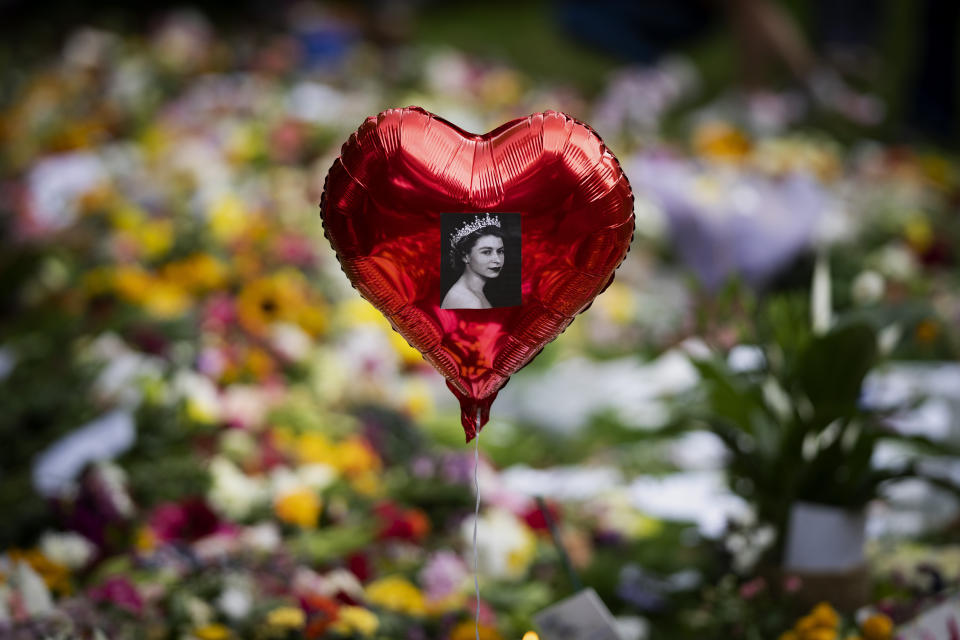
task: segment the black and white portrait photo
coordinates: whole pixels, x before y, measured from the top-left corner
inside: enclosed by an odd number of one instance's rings
[[[520,269],[521,265],[520,213],[491,213],[471,214],[449,213],[441,215],[442,251],[442,309],[485,309],[521,305]]]

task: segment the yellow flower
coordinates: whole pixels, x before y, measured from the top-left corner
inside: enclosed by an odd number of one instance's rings
[[[303,627],[306,621],[306,617],[304,613],[300,608],[288,606],[283,606],[270,611],[267,616],[267,624],[271,627],[281,629],[298,629]]]
[[[442,598],[431,600],[429,599],[425,600],[426,613],[431,616],[437,616],[463,609],[465,605],[466,599],[465,594],[459,593],[453,593]]]
[[[336,323],[337,327],[346,328],[367,325],[376,326],[388,336],[388,340],[403,363],[409,366],[419,364],[422,360],[422,356],[417,350],[410,346],[402,336],[394,330],[387,319],[374,307],[363,299],[351,299],[337,306]]]
[[[413,417],[422,418],[433,413],[434,409],[434,399],[431,386],[421,379],[414,379],[406,382],[402,389],[402,401],[404,409]]]
[[[312,311],[306,295],[306,283],[302,275],[293,271],[282,271],[266,277],[256,278],[245,285],[237,299],[237,314],[241,325],[250,332],[259,335],[264,335],[273,323],[282,321],[299,324],[305,317],[317,311]]]
[[[538,634],[535,632],[531,630],[526,632],[523,637],[522,640],[540,640]]]
[[[816,619],[811,615],[807,615],[800,618],[795,624],[794,629],[797,633],[802,634],[817,628],[818,624]]]
[[[378,474],[372,471],[368,471],[353,475],[350,479],[351,487],[359,494],[368,497],[376,497],[381,495],[383,487]]]
[[[808,631],[802,635],[803,640],[837,640],[838,636],[837,630],[833,628],[823,627],[819,627]]]
[[[835,628],[839,622],[839,616],[833,607],[828,602],[821,602],[815,606],[810,615],[815,621],[817,627],[822,627]]]
[[[260,140],[253,128],[249,126],[237,126],[232,128],[227,137],[225,148],[225,152],[229,161],[234,164],[240,164],[248,162],[260,152],[262,147]]]
[[[192,305],[192,300],[186,291],[176,284],[155,276],[141,267],[134,265],[120,265],[114,272],[112,278],[114,290],[119,297],[127,302],[141,306],[150,314],[160,318],[172,318],[183,314]],[[105,274],[99,274],[91,279],[95,281],[104,278]]]
[[[333,461],[333,465],[344,474],[360,474],[370,471],[378,471],[381,467],[381,462],[379,458],[364,438],[354,436],[339,443],[336,447],[335,459]]]
[[[358,633],[363,636],[371,636],[376,632],[379,627],[379,621],[374,613],[362,607],[354,606],[341,606],[338,611],[336,621],[331,627],[332,630],[342,634]]]
[[[424,596],[418,588],[407,580],[399,576],[390,576],[378,580],[368,585],[365,590],[368,600],[372,603],[389,610],[416,616],[424,615],[426,611]]]
[[[274,370],[274,362],[270,355],[263,349],[258,347],[251,347],[247,353],[246,362],[246,368],[256,380],[263,380],[269,376]]]
[[[743,133],[728,123],[715,121],[704,124],[697,128],[693,135],[693,145],[696,152],[705,157],[721,160],[736,161],[743,159],[749,152],[751,147],[750,142]]]
[[[209,222],[211,231],[216,239],[221,242],[229,242],[244,233],[250,222],[251,213],[244,206],[243,202],[234,195],[225,195],[213,203],[208,213]]]
[[[626,325],[634,319],[637,305],[635,296],[632,289],[615,281],[597,300],[599,307],[610,320],[619,325]]]
[[[472,640],[476,638],[477,628],[475,621],[463,621],[455,626],[451,631],[449,638],[452,640]],[[495,628],[483,624],[479,624],[479,634],[480,640],[502,640],[502,637]]]
[[[148,220],[135,230],[134,237],[142,253],[146,258],[151,259],[163,256],[169,251],[173,244],[174,238],[174,230],[172,221],[166,219]]]
[[[13,549],[7,552],[10,559],[13,563],[18,561],[27,563],[43,580],[48,588],[62,594],[69,594],[72,590],[69,568],[51,560],[37,549],[22,550]]]
[[[189,309],[192,303],[192,299],[184,289],[176,284],[159,278],[150,280],[149,289],[141,300],[141,304],[147,312],[156,317],[163,319],[167,319],[179,317]]]
[[[510,551],[507,555],[507,569],[514,575],[519,575],[525,572],[533,560],[536,553],[536,538],[532,531],[528,528],[524,531],[522,543],[516,548]]]
[[[887,640],[892,636],[893,628],[893,621],[887,616],[879,612],[868,617],[862,625],[863,636],[868,640]]]
[[[315,492],[307,488],[301,488],[284,494],[276,499],[274,505],[275,513],[280,521],[306,528],[312,528],[316,526],[322,504],[320,499]]]
[[[794,631],[786,631],[779,636],[778,640],[799,640],[798,634]]]
[[[224,625],[213,623],[197,628],[193,631],[193,636],[199,640],[225,640],[231,637],[232,633],[230,629]]]
[[[134,265],[119,265],[113,274],[113,286],[118,296],[131,303],[140,304],[149,291],[152,281],[151,275],[141,267]]]
[[[134,546],[137,551],[148,553],[152,551],[156,546],[158,541],[156,536],[150,527],[146,526],[141,526],[136,532],[134,538]]]
[[[293,444],[295,453],[302,464],[326,464],[334,466],[337,456],[337,449],[330,439],[324,435],[319,433],[308,432],[303,434],[296,439]]]
[[[207,253],[196,253],[184,259],[168,263],[162,269],[163,278],[196,292],[205,292],[217,289],[223,286],[226,280],[226,267],[217,259]]]
[[[934,232],[928,220],[921,214],[916,214],[905,225],[904,231],[908,244],[916,251],[921,254],[927,251],[933,242],[934,238]]]

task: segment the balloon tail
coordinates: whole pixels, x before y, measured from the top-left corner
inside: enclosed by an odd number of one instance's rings
[[[474,439],[482,428],[489,420],[491,406],[497,395],[496,392],[480,399],[473,398],[465,394],[447,380],[447,386],[459,400],[461,408],[461,422],[465,432],[467,444]]]
[[[476,498],[473,534],[474,569],[476,600],[475,628],[476,634],[476,640],[480,640],[479,630],[480,610],[480,596],[478,576],[479,566],[479,558],[477,542],[478,522],[480,502],[480,495],[478,471],[479,463],[479,431],[477,431],[475,441],[475,455],[474,478]],[[480,424],[480,412],[478,409],[477,416],[477,420]]]

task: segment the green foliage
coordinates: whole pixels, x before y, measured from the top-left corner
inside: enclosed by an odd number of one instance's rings
[[[858,403],[865,376],[880,362],[876,329],[862,319],[842,320],[822,336],[809,331],[805,304],[797,298],[773,298],[763,309],[758,334],[771,340],[764,345],[765,365],[758,371],[734,372],[719,357],[694,362],[703,380],[698,406],[690,414],[704,423],[722,440],[730,455],[727,470],[731,488],[756,506],[760,519],[773,525],[780,537],[772,552],[779,555],[791,505],[799,500],[856,509],[877,497],[883,483],[903,477],[924,477],[940,485],[950,485],[943,480],[926,476],[914,464],[891,470],[872,468],[873,454],[880,441],[893,440],[927,452],[948,453],[946,446],[919,436],[903,436],[885,423],[890,412],[864,408]]]

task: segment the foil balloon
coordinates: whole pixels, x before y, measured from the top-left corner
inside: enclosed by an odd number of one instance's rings
[[[483,135],[471,134],[422,109],[411,107],[386,111],[366,120],[344,145],[327,176],[320,207],[326,235],[352,285],[388,318],[394,328],[446,378],[447,385],[460,401],[462,423],[468,443],[488,420],[491,403],[512,374],[527,364],[611,283],[614,272],[628,251],[634,229],[632,192],[617,160],[591,128],[564,114],[550,111],[515,120]]]

